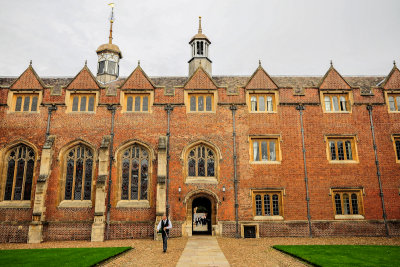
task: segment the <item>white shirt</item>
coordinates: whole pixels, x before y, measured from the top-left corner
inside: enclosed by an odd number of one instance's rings
[[[171,229],[172,227],[172,225],[171,220],[168,220],[169,223],[167,227],[165,228],[167,229]],[[157,231],[159,231],[161,227],[161,223],[163,220],[160,220],[160,221],[157,227]],[[166,220],[164,220],[164,224],[166,223]]]

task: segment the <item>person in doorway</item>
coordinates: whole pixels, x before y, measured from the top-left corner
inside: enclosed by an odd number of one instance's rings
[[[172,224],[170,220],[168,219],[167,218],[166,214],[164,214],[157,227],[157,232],[160,232],[161,229],[161,231],[163,242],[163,252],[165,253],[167,249],[167,240],[169,237],[169,229],[173,228],[172,227]]]

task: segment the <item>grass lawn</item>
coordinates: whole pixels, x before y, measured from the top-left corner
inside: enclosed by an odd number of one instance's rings
[[[363,245],[286,245],[275,245],[274,248],[281,251],[299,258],[317,266],[396,266],[400,266],[400,246],[385,246]]]
[[[106,247],[102,248],[65,248],[43,249],[27,249],[5,250],[0,250],[0,266],[55,266],[59,267],[64,266],[91,266],[99,262],[121,253],[127,250],[131,249],[131,247]]]

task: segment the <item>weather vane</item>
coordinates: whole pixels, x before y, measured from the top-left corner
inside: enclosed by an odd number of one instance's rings
[[[112,26],[115,18],[114,17],[113,8],[114,10],[114,3],[110,3],[107,5],[111,6],[112,10],[111,9],[110,22],[110,31],[109,40],[109,44],[112,44]]]

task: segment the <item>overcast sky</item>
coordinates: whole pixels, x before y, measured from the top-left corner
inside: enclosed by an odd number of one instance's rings
[[[120,47],[123,55],[120,65],[120,76],[128,76],[136,66],[139,59],[143,68],[149,76],[187,76],[191,49],[188,43],[198,28],[198,16],[202,16],[202,29],[212,43],[210,47],[210,58],[213,62],[213,75],[251,75],[258,65],[258,59],[270,75],[324,75],[332,58],[335,68],[343,75],[387,75],[392,67],[393,60],[400,62],[400,0],[394,0],[235,0],[143,0],[139,1],[115,0],[114,43]],[[97,56],[95,51],[99,45],[108,42],[110,8],[106,0],[24,0],[6,1],[2,0],[0,11],[0,49],[3,54],[0,61],[0,76],[18,76],[25,70],[31,59],[39,76],[75,76],[87,60],[89,68],[96,74]]]

